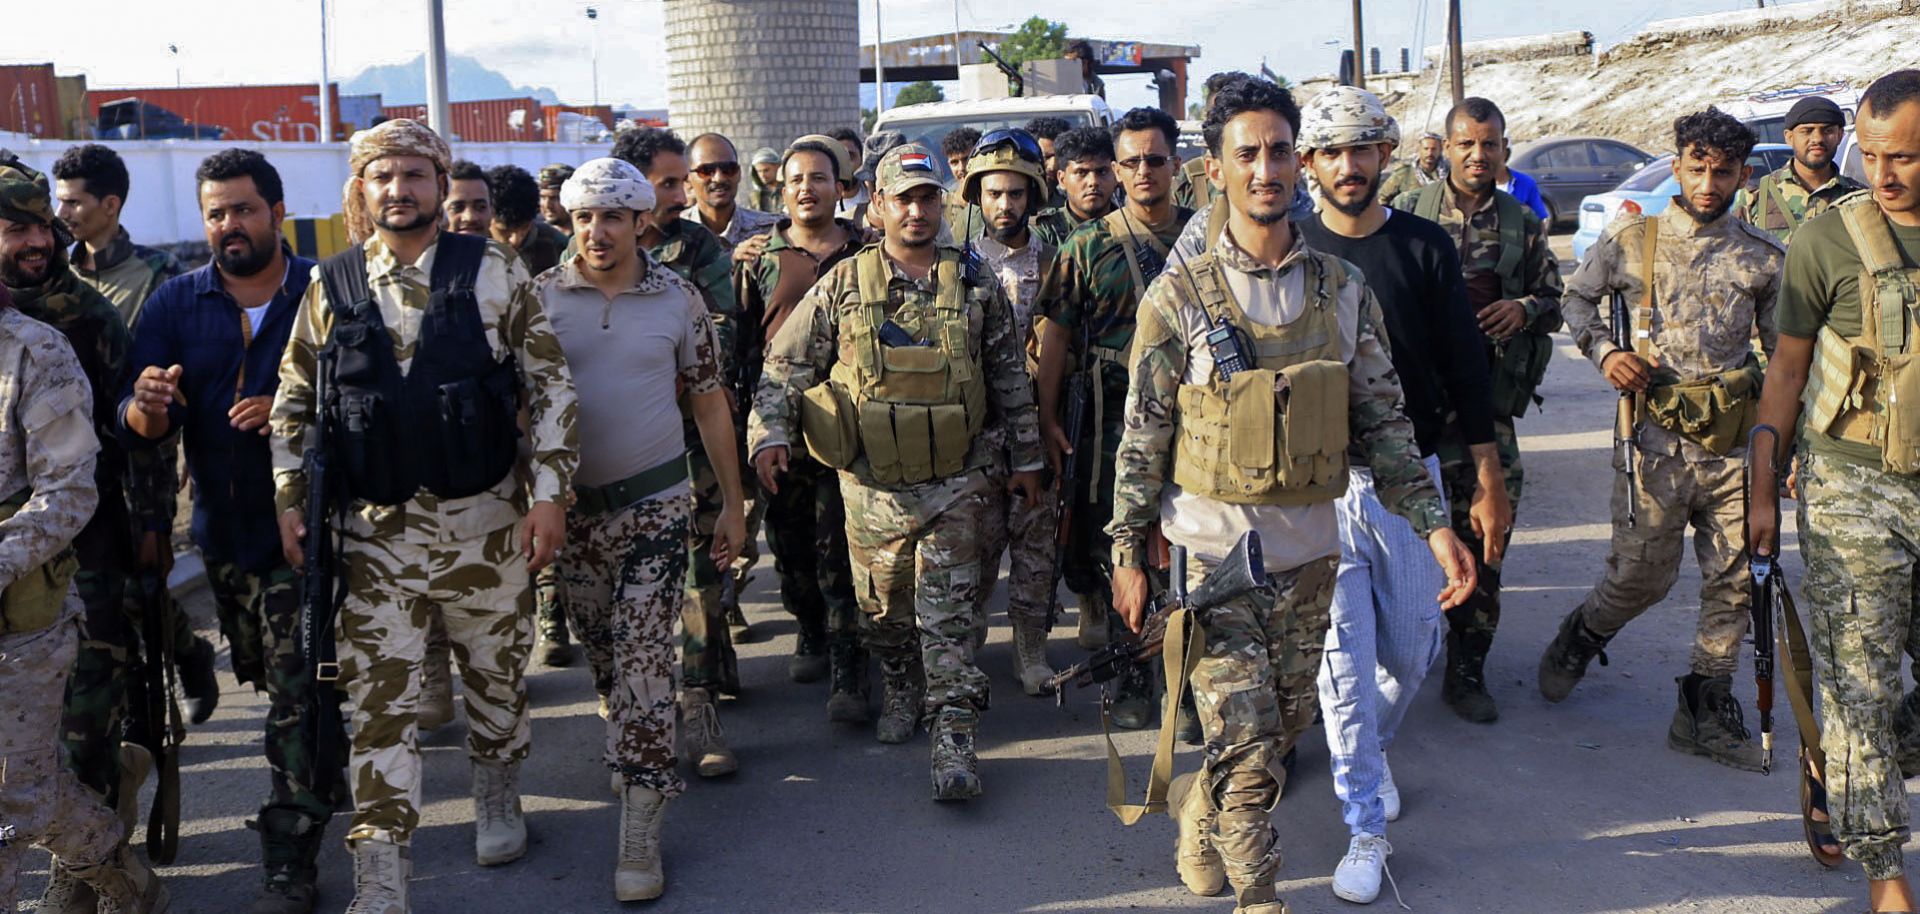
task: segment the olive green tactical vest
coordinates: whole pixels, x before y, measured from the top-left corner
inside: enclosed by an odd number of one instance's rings
[[[1862,333],[1857,338],[1842,337],[1827,324],[1819,332],[1804,400],[1808,405],[1807,426],[1835,438],[1879,448],[1885,471],[1905,475],[1920,475],[1920,369],[1912,345],[1920,308],[1920,269],[1906,267],[1897,242],[1871,195],[1859,191],[1835,204],[1862,264],[1859,288]]]

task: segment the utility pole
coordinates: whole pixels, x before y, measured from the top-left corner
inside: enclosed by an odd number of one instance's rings
[[[599,105],[597,74],[598,31],[597,26],[598,12],[596,7],[589,6],[586,10],[586,15],[591,24],[592,91],[593,106],[596,110]],[[597,113],[593,116],[598,117]]]
[[[876,92],[876,114],[883,113],[887,110],[883,56],[884,46],[881,12],[881,0],[874,0],[874,7],[876,31],[876,39],[874,47],[874,65]]]
[[[1365,89],[1365,49],[1362,19],[1362,0],[1352,0],[1352,22],[1354,50],[1353,85],[1357,88]]]
[[[334,121],[330,93],[330,79],[328,55],[328,17],[327,0],[320,0],[320,34],[321,60],[318,110],[320,123],[318,136],[321,143],[328,143],[333,140],[332,127]]]
[[[427,0],[428,24],[428,40],[425,64],[426,70],[427,110],[429,126],[450,143],[454,138],[450,121],[444,24],[443,0]]]
[[[953,31],[956,78],[959,79],[959,69],[963,62],[963,46],[961,42],[961,33],[959,0],[953,0],[954,29]]]
[[[1461,0],[1449,0],[1447,33],[1448,55],[1449,60],[1452,98],[1454,104],[1458,104],[1465,98],[1464,87],[1464,67],[1462,49]]]

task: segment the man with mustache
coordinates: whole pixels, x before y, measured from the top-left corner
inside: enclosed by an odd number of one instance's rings
[[[1064,241],[1040,289],[1037,309],[1046,319],[1039,330],[1041,342],[1036,384],[1043,435],[1051,464],[1058,469],[1067,458],[1081,461],[1083,490],[1061,496],[1072,500],[1074,539],[1063,574],[1080,603],[1079,645],[1094,650],[1118,633],[1123,621],[1109,613],[1110,568],[1105,561],[1111,543],[1102,532],[1112,516],[1114,458],[1122,435],[1129,372],[1127,361],[1136,326],[1137,307],[1193,212],[1172,202],[1172,181],[1181,164],[1175,152],[1179,124],[1161,109],[1132,108],[1114,125],[1108,146],[1126,198],[1123,206],[1081,223]],[[1117,726],[1134,730],[1154,723],[1154,677],[1149,664],[1129,668],[1116,690],[1112,719]],[[1060,425],[1063,383],[1070,372],[1087,372],[1094,404],[1078,440],[1069,440]],[[1090,161],[1066,157],[1070,208],[1079,196],[1071,173]],[[1062,142],[1063,157],[1074,149],[1073,141]],[[1194,733],[1195,723],[1186,723],[1186,736]]]
[[[1086,127],[1067,131],[1056,140],[1054,160],[1065,204],[1041,209],[1034,216],[1032,226],[1038,237],[1059,250],[1069,234],[1081,224],[1103,217],[1113,209],[1113,198],[1118,182],[1114,169],[1115,155],[1112,134],[1103,127]]]
[[[711,558],[712,537],[721,511],[721,487],[689,409],[682,424],[696,501],[689,543],[688,598],[682,605],[682,656],[681,699],[684,733],[698,773],[704,777],[722,776],[737,771],[738,760],[726,742],[715,703],[719,693],[739,694],[738,666],[723,600],[723,570]],[[637,166],[655,190],[656,205],[639,238],[640,245],[658,262],[695,286],[712,316],[722,355],[722,372],[731,391],[737,368],[734,361],[737,307],[731,277],[731,262],[726,243],[696,220],[681,218],[689,206],[687,147],[672,131],[660,128],[639,128],[622,133],[616,140],[611,155]],[[611,658],[587,651],[597,687],[611,680]]]
[[[269,701],[264,742],[273,787],[257,818],[265,865],[265,886],[252,909],[257,914],[307,914],[315,904],[317,858],[334,805],[346,751],[332,687],[314,684],[299,648],[300,606],[296,570],[279,550],[267,420],[295,310],[309,283],[314,262],[294,254],[278,234],[285,210],[280,174],[263,155],[234,148],[208,157],[196,172],[204,229],[215,259],[208,265],[163,285],[142,311],[128,360],[134,374],[119,403],[120,439],[133,449],[150,448],[176,431],[181,436],[195,483],[193,537],[202,555],[237,681],[265,690]],[[309,720],[310,689],[325,688],[322,720]]]
[[[1788,111],[1783,124],[1786,140],[1794,152],[1789,162],[1761,179],[1745,198],[1739,217],[1763,229],[1785,245],[1800,226],[1823,213],[1841,198],[1866,186],[1841,173],[1836,156],[1843,137],[1846,116],[1837,104],[1822,96],[1810,96],[1795,103]]]
[[[444,208],[447,220],[447,229],[452,232],[480,237],[490,237],[494,213],[493,199],[485,171],[473,162],[462,159],[454,161],[449,173],[449,195]]]
[[[1402,194],[1438,181],[1443,177],[1441,166],[1443,138],[1437,134],[1429,132],[1420,138],[1416,157],[1395,167],[1379,184],[1378,197],[1382,204],[1390,205]]]
[[[350,771],[355,812],[346,839],[356,864],[354,914],[407,914],[411,845],[418,824],[422,765],[416,717],[429,606],[439,605],[460,661],[472,772],[475,862],[483,866],[503,865],[525,854],[528,833],[519,793],[520,769],[530,750],[530,720],[524,675],[534,641],[528,585],[531,575],[550,564],[564,541],[566,496],[577,461],[574,390],[561,347],[547,322],[524,265],[505,246],[439,229],[451,154],[444,141],[424,125],[402,117],[353,135],[343,202],[348,231],[359,244],[320,263],[295,316],[269,418],[281,547],[290,566],[304,562],[305,517],[308,484],[302,461],[317,422],[334,422],[330,456],[346,506],[337,531],[345,592],[337,617],[338,673],[352,713]],[[334,356],[329,404],[315,402],[322,346]],[[523,477],[516,425],[524,409],[531,448]]]
[[[784,472],[755,499],[765,505],[767,537],[779,578],[782,605],[798,621],[799,631],[787,675],[796,682],[816,681],[822,674],[830,675],[829,720],[865,724],[871,717],[868,699],[868,658],[859,638],[859,614],[849,562],[844,505],[836,472],[801,454],[795,454]],[[827,135],[801,136],[786,149],[777,183],[785,200],[787,215],[772,229],[758,253],[734,268],[734,286],[741,310],[738,362],[743,378],[759,379],[768,345],[818,278],[864,247],[864,233],[851,222],[834,217],[835,206],[845,188],[853,183],[854,165],[843,144]]]
[[[1043,460],[1019,331],[997,279],[973,267],[959,249],[935,243],[941,227],[943,189],[931,149],[908,143],[887,152],[877,167],[875,207],[885,222],[885,238],[837,265],[809,291],[772,341],[749,424],[749,444],[762,485],[773,491],[802,440],[813,458],[837,470],[847,514],[852,569],[868,646],[881,662],[885,695],[875,737],[886,744],[910,740],[923,716],[932,723],[931,780],[935,800],[962,801],[982,794],[974,738],[988,699],[988,679],[975,663],[972,643],[977,589],[992,583],[981,579],[979,531],[988,505],[986,467],[1003,458],[1011,471],[1008,485],[1030,504],[1038,503]],[[1003,438],[981,434],[988,425],[1003,426]]]
[[[1776,450],[1754,460],[1747,535],[1755,552],[1778,554],[1779,507],[1773,493],[1791,448],[1800,451],[1800,529],[1813,664],[1822,718],[1821,743],[1828,763],[1819,797],[1830,801],[1831,827],[1846,857],[1860,862],[1867,878],[1871,912],[1920,912],[1903,860],[1911,808],[1902,779],[1915,768],[1920,702],[1901,670],[1914,634],[1916,543],[1920,543],[1920,452],[1912,435],[1915,383],[1911,316],[1920,305],[1920,185],[1920,70],[1904,69],[1882,76],[1865,90],[1854,126],[1869,189],[1850,196],[1795,231],[1781,281],[1778,346],[1768,364],[1758,422],[1780,432]]]
[[[539,187],[540,213],[542,219],[564,234],[571,235],[572,231],[571,220],[559,199],[559,192],[565,181],[575,172],[573,166],[562,163],[552,163],[541,168],[537,176]]]
[[[1524,475],[1513,421],[1538,402],[1536,392],[1554,348],[1549,334],[1561,326],[1559,270],[1541,221],[1523,203],[1495,186],[1507,149],[1504,114],[1487,98],[1469,97],[1450,109],[1444,121],[1446,136],[1443,150],[1450,166],[1446,178],[1399,197],[1396,208],[1440,224],[1458,247],[1468,298],[1480,327],[1491,372],[1495,439],[1512,509],[1517,515]],[[1487,556],[1503,557],[1512,530],[1484,530],[1472,513],[1481,473],[1467,441],[1444,434],[1437,445],[1454,528],[1476,556],[1478,588],[1458,610],[1450,613],[1442,698],[1462,719],[1489,724],[1498,718],[1498,706],[1486,687],[1485,664],[1500,617],[1500,559],[1488,562]],[[1488,551],[1486,539],[1498,540],[1500,548]]]
[[[1731,681],[1750,622],[1750,585],[1742,511],[1747,437],[1758,403],[1761,369],[1752,339],[1770,356],[1776,340],[1774,314],[1784,248],[1768,234],[1730,214],[1737,193],[1746,183],[1755,134],[1733,117],[1712,107],[1676,120],[1673,170],[1681,188],[1672,206],[1653,218],[1630,214],[1612,223],[1569,281],[1563,310],[1574,340],[1615,389],[1641,395],[1635,421],[1636,486],[1616,475],[1611,549],[1602,579],[1561,625],[1539,663],[1538,682],[1544,698],[1562,702],[1621,628],[1666,596],[1678,576],[1683,536],[1691,525],[1701,573],[1700,609],[1688,675],[1682,678],[1667,746],[1743,770],[1761,770],[1760,746],[1745,729]],[[1605,312],[1616,294],[1632,307],[1632,345],[1622,348]]]
[[[688,184],[695,206],[683,211],[682,218],[696,220],[730,246],[736,246],[748,238],[769,231],[780,218],[775,214],[739,205],[742,170],[734,144],[719,133],[707,133],[697,137],[687,145]]]

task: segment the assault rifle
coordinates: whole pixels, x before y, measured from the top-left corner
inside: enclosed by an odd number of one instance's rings
[[[1624,472],[1627,485],[1626,512],[1626,524],[1629,529],[1635,528],[1638,485],[1636,464],[1638,451],[1636,423],[1641,395],[1631,391],[1620,391],[1614,433],[1614,443],[1622,452]],[[1615,293],[1611,300],[1613,343],[1622,351],[1631,355],[1635,352],[1629,307],[1623,294]]]
[[[1023,95],[1024,89],[1024,78],[1017,67],[1009,63],[984,42],[976,42],[978,47],[1003,74],[1007,78],[1009,86],[1009,93],[1011,97],[1019,97]]]
[[[1761,496],[1775,499],[1776,533],[1773,542],[1760,544],[1746,537],[1750,575],[1751,629],[1754,651],[1754,674],[1757,688],[1756,707],[1760,717],[1763,773],[1770,774],[1773,751],[1772,715],[1775,654],[1774,613],[1786,584],[1782,579],[1778,563],[1778,502],[1776,489]],[[1755,460],[1766,460],[1771,467],[1779,444],[1777,431],[1767,425],[1757,425],[1748,435],[1747,468],[1744,472],[1742,514],[1744,527],[1748,504],[1753,496],[1752,467]],[[1767,439],[1764,452],[1759,448],[1762,436]],[[1757,549],[1766,546],[1767,554],[1761,554]]]
[[[314,432],[301,463],[308,488],[304,514],[305,534],[300,588],[301,611],[300,649],[310,680],[308,725],[314,729],[315,745],[330,732],[321,722],[328,706],[338,708],[328,698],[340,672],[335,652],[334,633],[336,618],[344,592],[340,576],[336,521],[346,502],[333,469],[333,435],[339,403],[334,383],[334,353],[330,344],[318,352],[315,388]]]
[[[172,619],[180,610],[168,591],[165,575],[156,570],[138,574],[135,584],[142,614],[142,634],[146,651],[141,698],[145,747],[153,757],[156,773],[156,789],[147,824],[147,851],[153,862],[164,865],[175,861],[178,847],[179,799],[178,751],[186,733],[174,692],[177,682]],[[138,805],[138,797],[121,796],[120,803]]]
[[[1086,432],[1092,406],[1092,382],[1088,365],[1090,338],[1083,314],[1081,333],[1082,361],[1069,376],[1064,402],[1063,431],[1073,450],[1063,455],[1060,471],[1055,480],[1055,493],[1058,513],[1050,592],[1052,597],[1047,618],[1046,630],[1050,632],[1062,608],[1058,594],[1059,584],[1070,550],[1073,537],[1075,510],[1084,481],[1086,455],[1081,447],[1081,441]]]
[[[1153,598],[1140,631],[1110,643],[1080,662],[1061,671],[1046,683],[1063,706],[1067,685],[1082,687],[1110,681],[1140,661],[1160,653],[1172,615],[1180,610],[1205,611],[1267,584],[1258,532],[1245,532],[1224,560],[1209,572],[1198,588],[1189,593],[1186,584],[1186,550],[1178,545],[1171,548],[1170,589]],[[1181,687],[1169,682],[1169,690]]]

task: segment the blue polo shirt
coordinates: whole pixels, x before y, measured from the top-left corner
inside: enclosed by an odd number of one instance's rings
[[[314,261],[297,256],[283,245],[287,266],[284,282],[248,342],[242,337],[243,310],[225,290],[213,264],[165,281],[144,303],[128,356],[128,379],[117,413],[120,440],[129,448],[155,446],[126,426],[126,410],[132,399],[132,381],[148,366],[182,365],[180,387],[187,403],[169,406],[170,428],[181,431],[194,490],[191,536],[207,561],[233,563],[252,573],[266,571],[281,561],[268,439],[256,430],[241,433],[230,425],[227,411],[240,399],[275,393],[279,382],[278,369],[300,301],[308,285]]]

